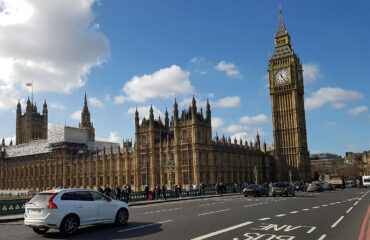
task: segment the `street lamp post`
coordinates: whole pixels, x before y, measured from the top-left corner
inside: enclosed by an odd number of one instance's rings
[[[169,172],[169,182],[170,188],[172,191],[173,187],[172,174],[172,172],[175,167],[174,160],[172,158],[168,158],[168,160],[165,165],[166,168]]]
[[[254,169],[255,180],[255,184],[258,184],[258,171],[256,165]]]
[[[290,184],[292,184],[292,173],[290,168],[289,173]]]

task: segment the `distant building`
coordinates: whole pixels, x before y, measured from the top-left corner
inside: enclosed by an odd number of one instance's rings
[[[328,153],[318,153],[316,154],[311,154],[310,159],[311,172],[311,176],[315,179],[317,179],[319,175],[320,176],[327,175],[336,175],[338,170],[341,169],[343,165],[343,161],[342,157],[336,154]]]

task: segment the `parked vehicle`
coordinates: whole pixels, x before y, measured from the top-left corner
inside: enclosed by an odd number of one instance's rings
[[[316,182],[314,182],[310,184],[309,185],[307,189],[307,192],[312,192],[316,191],[319,192],[323,192],[324,190],[323,191],[323,187],[320,183]]]
[[[370,187],[370,176],[362,176],[362,186],[368,188],[366,187]]]
[[[330,182],[331,183],[337,188],[343,188],[343,182],[342,178],[338,177],[331,177]]]
[[[346,181],[345,184],[346,184],[346,188],[354,188],[355,186],[354,182],[351,180],[350,181]]]
[[[294,185],[295,191],[303,191],[303,192],[307,190],[307,186],[302,182],[294,182]]]
[[[322,182],[322,184],[323,190],[327,190],[334,191],[335,190],[335,186],[332,184],[328,182],[324,182],[326,181]]]
[[[74,234],[80,226],[105,223],[115,223],[119,225],[124,225],[127,223],[129,216],[129,206],[124,202],[112,199],[103,194],[93,190],[81,189],[68,189],[66,190],[53,190],[40,192],[26,203],[25,208],[24,221],[25,225],[31,227],[37,234],[44,234],[51,228],[59,229],[61,233]]]
[[[248,197],[250,195],[257,197],[259,197],[263,195],[265,196],[269,196],[269,189],[268,189],[261,185],[248,185],[247,187],[243,189],[243,193],[245,197]]]
[[[272,194],[272,196],[275,197],[276,195],[283,196],[281,195],[289,196],[289,193],[291,196],[295,196],[295,190],[293,186],[288,183],[287,183],[281,182],[283,183],[274,183],[272,189],[271,188]]]

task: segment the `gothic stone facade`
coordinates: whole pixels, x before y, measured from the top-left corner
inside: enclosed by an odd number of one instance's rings
[[[0,161],[1,178],[0,189],[32,189],[73,188],[77,187],[92,188],[99,184],[121,185],[130,184],[136,190],[142,190],[145,183],[150,185],[168,183],[171,175],[175,184],[185,185],[202,183],[213,186],[217,181],[225,184],[255,182],[254,167],[258,170],[258,182],[270,182],[274,176],[273,159],[269,152],[266,152],[266,143],[261,150],[258,134],[254,144],[230,139],[225,137],[212,139],[211,112],[209,104],[207,104],[205,118],[201,109],[198,113],[194,97],[189,111],[183,111],[179,118],[177,104],[174,104],[174,115],[170,121],[166,110],[164,124],[160,118],[155,121],[152,108],[148,119],[143,118],[140,124],[138,111],[135,115],[135,142],[134,147],[131,141],[125,141],[122,150],[119,145],[99,146],[91,138],[91,125],[86,125],[84,121],[90,122],[90,113],[82,116],[80,128],[69,129],[73,132],[80,131],[86,131],[85,142],[81,141],[62,140],[56,141],[37,140],[23,146],[26,147],[39,146],[39,150],[31,154],[15,154],[10,156],[11,149],[18,146],[2,146]],[[174,159],[174,170],[166,169],[166,162],[170,159]],[[85,99],[85,112],[88,113],[87,105]]]

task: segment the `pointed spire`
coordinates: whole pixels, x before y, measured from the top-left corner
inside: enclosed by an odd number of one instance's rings
[[[174,106],[173,116],[174,114],[174,119],[177,120],[178,118],[178,106],[176,101],[176,97],[175,99]]]
[[[18,99],[18,101],[17,108],[21,108],[20,99]]]
[[[84,101],[84,106],[88,107],[87,106],[87,99],[86,92],[85,90]]]
[[[27,105],[27,106],[31,105],[31,103],[29,98],[28,96]]]
[[[194,94],[193,93],[192,102],[192,108],[195,109],[196,109],[196,102]]]
[[[5,145],[5,140],[3,136],[2,143],[3,148]]]
[[[280,8],[280,19],[277,33],[276,33],[275,37],[279,37],[287,34],[287,31],[283,21],[282,14],[282,10],[281,6],[279,6]]]
[[[139,116],[138,110],[136,105],[135,118],[138,118]]]

